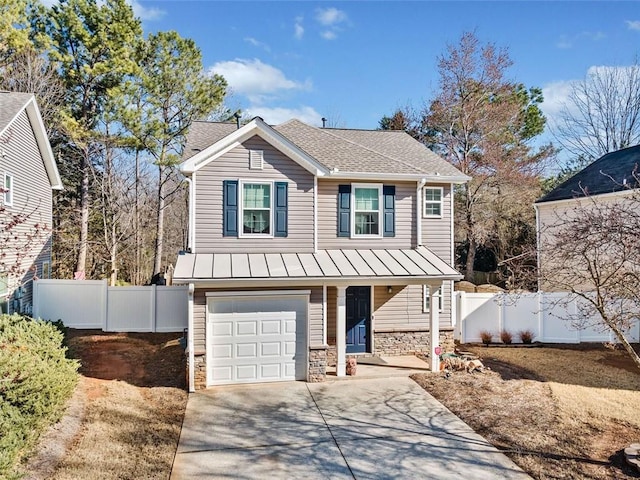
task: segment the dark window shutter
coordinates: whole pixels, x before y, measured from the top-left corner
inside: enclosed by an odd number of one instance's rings
[[[338,209],[337,232],[338,237],[350,237],[350,203],[351,185],[339,185],[338,190]]]
[[[288,186],[287,182],[275,182],[275,224],[274,237],[287,237],[288,233],[287,231],[288,219]]]
[[[395,237],[395,186],[389,185],[383,185],[383,198],[384,208],[383,212],[384,218],[384,224],[383,237]]]
[[[225,180],[223,183],[223,236],[238,236],[238,180]]]

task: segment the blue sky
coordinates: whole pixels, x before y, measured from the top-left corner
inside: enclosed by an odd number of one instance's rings
[[[251,116],[260,114],[268,123],[279,123],[293,117],[321,126],[321,116],[327,117],[333,125],[351,128],[376,128],[381,117],[406,104],[419,108],[432,97],[438,86],[437,59],[449,43],[456,43],[464,31],[474,30],[481,41],[507,47],[514,64],[509,73],[510,78],[529,86],[542,87],[545,95],[544,111],[551,119],[566,97],[569,82],[583,77],[592,66],[628,66],[640,52],[640,3],[635,1],[497,2],[445,2],[427,1],[399,2],[283,2],[161,1],[131,0],[137,14],[142,18],[145,31],[176,30],[183,36],[193,38],[202,50],[205,69],[224,74],[233,92],[227,100],[229,108],[240,108]]]

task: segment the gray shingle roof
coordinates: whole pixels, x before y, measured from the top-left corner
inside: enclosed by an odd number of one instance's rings
[[[342,173],[356,173],[424,175],[463,176],[457,169],[404,132],[398,131],[332,129],[316,128],[295,119],[273,127],[279,133],[330,170],[337,170]],[[236,123],[195,122],[189,132],[183,157],[184,161],[236,130]]]
[[[27,93],[23,93],[0,91],[0,131],[2,131],[16,115],[21,110],[34,95]]]
[[[605,154],[598,159],[542,197],[535,203],[540,203],[575,198],[584,196],[583,189],[590,195],[604,194],[624,190],[629,186],[638,187],[633,175],[635,169],[640,167],[640,145]]]

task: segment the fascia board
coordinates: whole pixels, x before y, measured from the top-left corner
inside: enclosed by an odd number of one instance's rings
[[[471,180],[471,177],[465,175],[459,176],[428,175],[414,174],[394,174],[390,173],[354,172],[348,172],[332,171],[329,176],[330,178],[355,180],[359,179],[394,180],[421,181],[428,183],[444,183],[463,184]]]

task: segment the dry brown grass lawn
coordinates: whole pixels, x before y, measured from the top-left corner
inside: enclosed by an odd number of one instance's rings
[[[165,479],[169,477],[180,432],[187,396],[184,386],[185,366],[181,348],[178,341],[180,334],[109,334],[76,331],[71,333],[70,352],[82,362],[81,371],[83,375],[68,416],[45,437],[38,449],[40,453],[26,467],[27,477],[34,479],[74,480],[79,479]],[[66,442],[66,450],[58,446]]]
[[[462,348],[478,355],[491,370],[481,374],[456,373],[446,380],[443,375],[421,374],[413,378],[478,432],[506,453],[536,479],[616,479],[639,478],[639,474],[626,466],[620,451],[631,443],[640,441],[640,374],[623,352],[607,350],[600,346],[538,348],[470,347]]]

